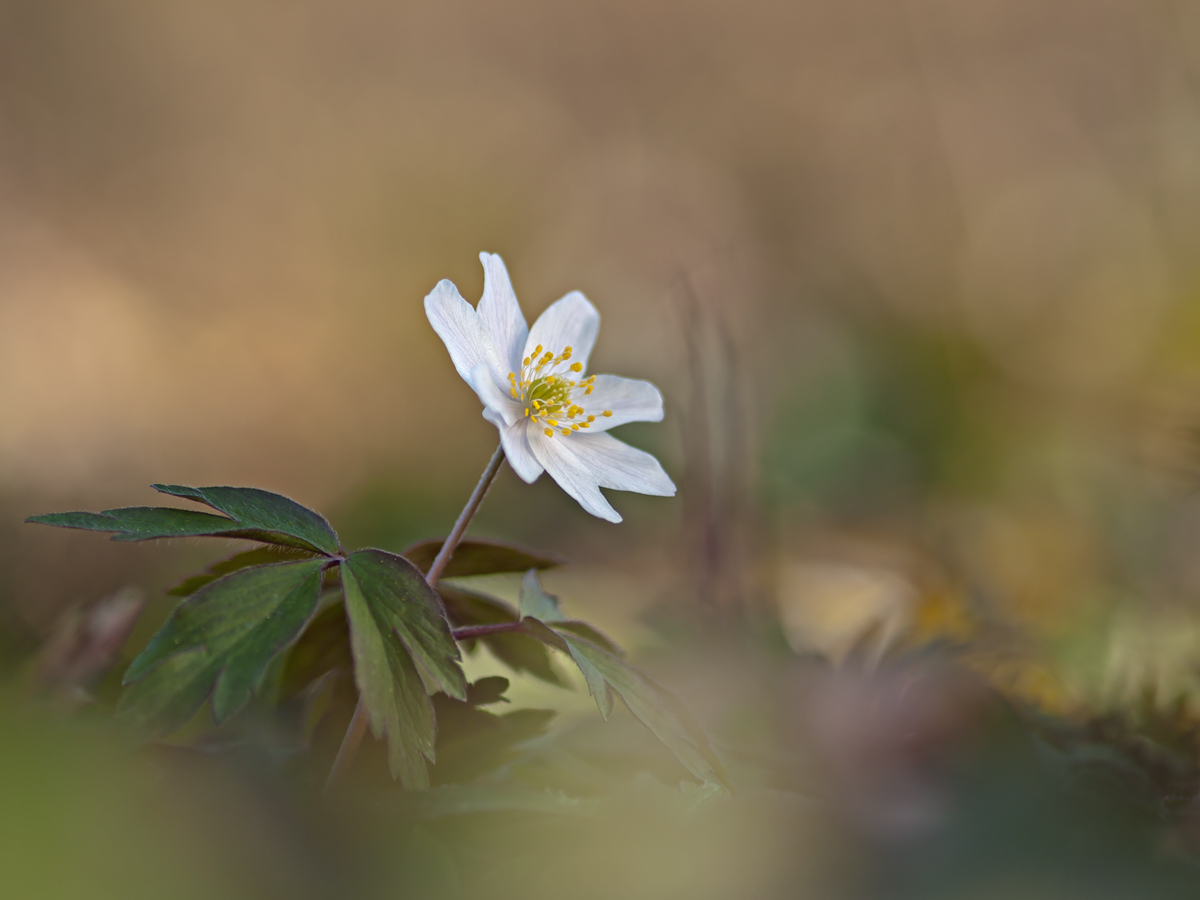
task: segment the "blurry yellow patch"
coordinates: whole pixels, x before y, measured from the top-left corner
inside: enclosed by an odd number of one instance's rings
[[[781,620],[787,640],[796,652],[819,652],[839,663],[856,646],[865,646],[874,661],[878,660],[893,642],[913,624],[917,605],[917,593],[909,582],[892,571],[884,568],[829,562],[791,562],[781,570],[779,598]]]

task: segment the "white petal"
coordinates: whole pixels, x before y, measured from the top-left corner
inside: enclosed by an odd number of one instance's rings
[[[577,389],[573,395],[574,402],[584,406],[587,414],[596,416],[595,421],[591,423],[589,433],[601,432],[628,422],[641,421],[657,422],[663,420],[663,398],[658,388],[648,381],[628,379],[612,375],[597,375],[590,396]],[[613,416],[605,417],[600,414],[605,410],[611,410]]]
[[[495,254],[481,253],[480,258],[485,270],[484,292],[476,310],[490,337],[494,347],[507,369],[501,376],[506,378],[508,370],[518,374],[528,333],[528,328],[513,289],[505,266],[500,256]]]
[[[658,496],[675,496],[676,488],[655,457],[648,453],[633,447],[605,433],[593,434],[574,433],[562,441],[571,444],[576,457],[591,473],[601,487]]]
[[[579,458],[571,446],[576,435],[547,437],[542,431],[528,428],[527,433],[530,446],[536,459],[559,485],[589,513],[614,523],[621,522],[621,517],[611,506],[600,491],[595,475]]]
[[[484,363],[477,366],[471,371],[466,379],[484,405],[486,411],[491,411],[507,426],[523,417],[523,406],[515,401],[508,392],[497,385],[492,375],[492,367]],[[488,417],[491,422],[496,423],[496,418]]]
[[[426,297],[424,303],[427,316],[435,331],[443,341],[460,376],[469,383],[472,370],[482,364],[491,364],[496,355],[482,321],[474,308],[464,300],[453,283],[444,278]]]
[[[529,434],[529,420],[522,418],[520,421],[501,429],[501,439],[507,459],[514,472],[527,483],[533,483],[543,473],[543,468],[534,455],[530,445]]]
[[[502,432],[507,426],[503,416],[496,411],[490,408],[485,405],[482,414],[486,421],[494,425]]]
[[[529,333],[522,356],[532,356],[534,349],[540,344],[544,352],[549,351],[558,356],[567,345],[572,348],[572,362],[579,362],[586,370],[587,360],[595,342],[599,326],[599,313],[581,292],[573,291],[549,306],[536,321]]]

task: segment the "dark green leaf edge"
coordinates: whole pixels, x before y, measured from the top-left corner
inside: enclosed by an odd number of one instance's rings
[[[111,540],[127,542],[184,537],[219,537],[249,540],[289,547],[327,556],[334,556],[341,552],[336,535],[322,516],[284,496],[252,488],[213,487],[205,488],[165,485],[152,485],[159,492],[204,503],[226,515],[217,515],[196,510],[165,507],[124,507],[105,510],[98,513],[81,511],[30,516],[26,522],[53,526],[114,533]]]
[[[241,488],[225,486],[214,486],[199,488],[181,485],[153,484],[152,488],[158,492],[203,503],[225,514],[245,526],[271,533],[279,533],[301,541],[304,545],[329,556],[336,555],[341,551],[337,536],[325,517],[284,495],[256,488]]]

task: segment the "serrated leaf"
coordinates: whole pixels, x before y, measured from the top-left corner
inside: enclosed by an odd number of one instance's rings
[[[143,719],[156,733],[166,734],[186,722],[211,692],[214,718],[219,723],[242,708],[256,690],[270,661],[298,635],[316,608],[324,560],[316,559],[243,569],[216,580],[179,605],[163,627],[125,672],[124,683],[131,686],[124,694],[119,707],[124,715]]]
[[[379,550],[362,550],[351,554],[342,564],[342,570],[352,572],[381,630],[396,634],[432,688],[460,700],[465,698],[466,681],[460,665],[461,656],[452,636],[438,596],[415,567],[402,557]]]
[[[223,576],[244,568],[281,562],[311,559],[314,555],[309,551],[289,547],[269,546],[248,550],[212,564],[203,572],[185,579],[166,592],[168,596],[186,597]]]
[[[194,510],[159,507],[131,507],[110,509],[99,512],[72,512],[41,515],[28,518],[27,522],[63,527],[114,533],[113,541],[142,541],[150,539],[208,536],[260,541],[330,555],[338,553],[337,537],[325,520],[316,513],[283,496],[258,489],[221,487],[195,488],[181,486],[153,485],[160,492],[205,503],[227,514],[222,516]]]
[[[158,507],[129,507],[109,509],[99,513],[85,512],[56,513],[29,517],[25,522],[70,528],[114,533],[113,541],[139,541],[163,538],[210,536],[256,540],[271,540],[270,536],[257,530],[248,529],[228,518],[198,511]]]
[[[570,635],[563,635],[575,660],[585,659],[621,697],[633,715],[673,751],[689,772],[704,781],[714,781],[728,787],[728,777],[722,764],[711,748],[703,731],[675,696],[617,657],[589,642]]]
[[[523,622],[529,633],[570,655],[579,667],[603,716],[607,719],[612,709],[611,692],[616,692],[633,715],[673,752],[688,771],[703,781],[714,781],[728,788],[728,777],[723,766],[711,748],[703,731],[676,697],[612,653],[571,633],[560,631],[535,619],[527,618]]]
[[[463,538],[455,549],[441,578],[469,577],[467,576],[524,572],[530,569],[546,569],[564,564],[565,560],[557,556],[498,541],[476,538]],[[444,538],[417,542],[401,553],[423,573],[427,573],[444,542]]]
[[[370,726],[375,738],[387,738],[389,767],[393,778],[399,778],[405,788],[413,790],[429,787],[429,776],[423,759],[435,760],[436,723],[432,704],[408,653],[388,624],[390,615],[377,620],[374,609],[378,602],[372,603],[347,560],[340,565],[346,613],[348,618],[356,684],[369,715]]]
[[[559,622],[566,618],[561,612],[559,599],[543,590],[535,569],[530,568],[523,576],[519,598],[519,610],[522,617],[533,617],[545,623]]]
[[[596,702],[602,717],[607,721],[613,710],[614,702],[606,677],[592,662],[588,657],[579,652],[573,641],[567,640],[568,652],[582,673],[588,686],[589,692]]]
[[[327,521],[316,512],[282,495],[260,489],[219,486],[199,488],[177,485],[154,484],[153,488],[162,493],[203,503],[224,513],[244,527],[278,536],[273,542],[314,550],[329,555],[339,553],[338,537]]]
[[[493,655],[515,672],[525,672],[548,683],[563,687],[567,686],[562,677],[552,666],[548,649],[545,644],[525,634],[515,632],[486,635],[475,638],[487,646]],[[456,627],[497,624],[518,621],[520,612],[512,605],[498,598],[445,582],[438,582],[437,591],[442,598],[450,623]]]
[[[610,638],[588,623],[580,620],[564,620],[554,623],[554,628],[560,631],[569,632],[590,641],[618,657],[624,656],[624,651]]]
[[[622,656],[623,652],[617,644],[593,626],[583,621],[568,619],[562,611],[559,598],[546,592],[541,585],[539,577],[535,570],[528,570],[523,577],[519,599],[521,616],[534,618],[553,626],[557,630],[570,632],[591,641],[617,656]]]

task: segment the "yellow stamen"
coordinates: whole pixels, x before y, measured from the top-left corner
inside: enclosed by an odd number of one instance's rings
[[[591,394],[593,390],[593,386],[589,385],[586,389],[585,391],[585,395],[589,395]]]
[[[583,368],[581,363],[576,362],[570,366],[570,370],[576,372],[581,372]]]
[[[548,424],[553,426],[557,426],[559,424],[557,420],[551,419],[547,419]]]
[[[544,429],[544,434],[548,437],[553,437],[554,433],[552,429],[549,428],[545,428],[547,429]]]
[[[611,410],[606,410],[601,414],[605,417],[611,417],[613,414]]]

